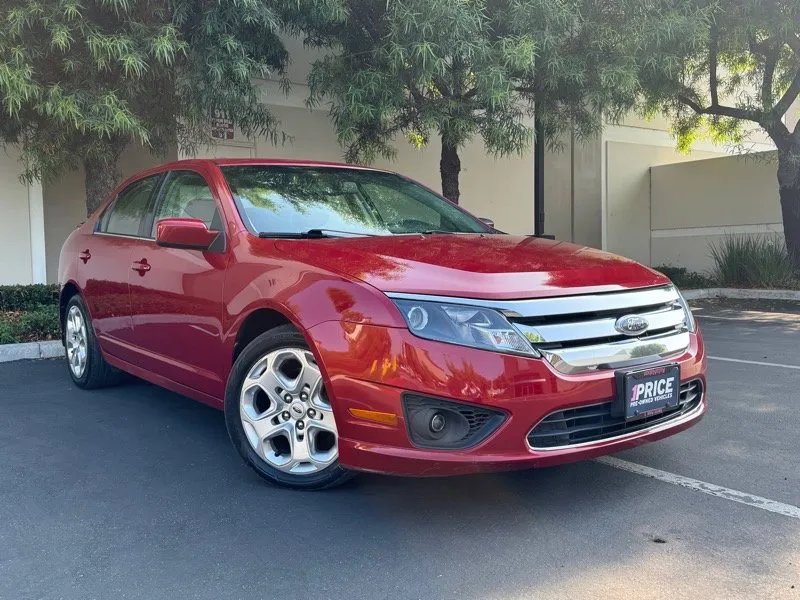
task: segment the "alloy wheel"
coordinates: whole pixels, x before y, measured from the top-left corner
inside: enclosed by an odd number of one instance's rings
[[[87,343],[88,337],[87,333],[86,322],[80,309],[78,306],[72,305],[67,314],[65,325],[65,334],[66,350],[69,367],[73,375],[78,379],[82,377],[86,369],[87,361]]]
[[[257,360],[249,371],[242,385],[239,400],[241,421],[249,443],[258,455],[270,465],[284,472],[299,475],[316,473],[333,463],[338,457],[338,434],[331,405],[326,394],[321,373],[312,353],[304,348],[283,348],[269,353]]]

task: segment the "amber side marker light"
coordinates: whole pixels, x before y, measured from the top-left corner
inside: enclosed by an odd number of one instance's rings
[[[393,413],[389,413],[355,408],[350,408],[349,411],[351,415],[357,418],[386,425],[397,425],[397,415]]]

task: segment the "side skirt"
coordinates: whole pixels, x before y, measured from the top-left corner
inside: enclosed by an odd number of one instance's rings
[[[107,362],[113,366],[123,371],[156,385],[203,403],[219,410],[223,410],[224,406],[223,400],[186,386],[167,378],[153,373],[107,353],[104,353],[104,357]]]

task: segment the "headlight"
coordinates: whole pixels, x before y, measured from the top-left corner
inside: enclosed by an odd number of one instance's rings
[[[694,317],[690,308],[687,302],[681,293],[676,287],[675,289],[678,295],[678,300],[684,310],[686,322],[687,329],[691,332],[695,332],[696,328],[696,323]]]
[[[419,337],[439,341],[501,352],[537,356],[539,355],[528,342],[500,312],[491,309],[466,305],[399,299],[392,299],[402,314],[411,332]]]

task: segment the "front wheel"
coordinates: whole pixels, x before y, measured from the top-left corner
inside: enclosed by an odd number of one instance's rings
[[[225,412],[227,428],[232,441],[242,457],[261,477],[275,484],[287,487],[310,490],[335,487],[353,475],[341,467],[338,460],[338,432],[331,404],[326,391],[320,370],[302,335],[291,326],[283,326],[260,335],[245,348],[234,364],[226,389]]]

